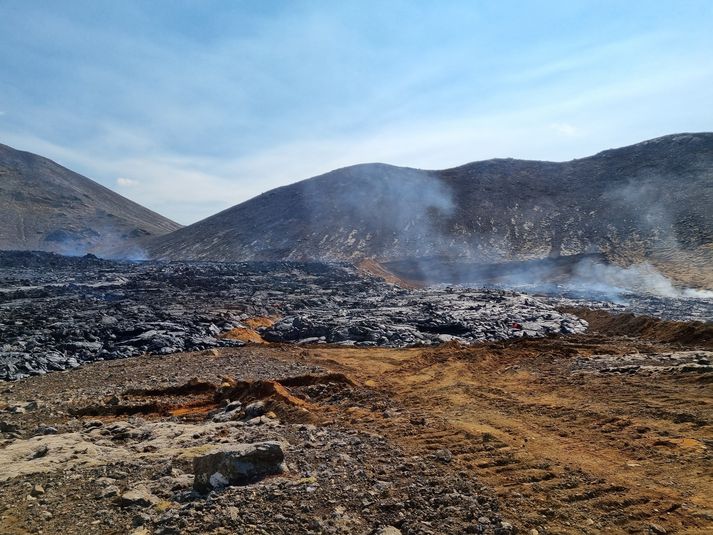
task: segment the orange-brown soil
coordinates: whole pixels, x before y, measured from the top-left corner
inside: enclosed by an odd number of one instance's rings
[[[246,342],[263,344],[265,341],[256,329],[267,327],[269,327],[275,323],[275,318],[263,316],[254,316],[242,321],[247,327],[236,327],[225,333],[221,337],[225,339],[238,340]]]
[[[404,405],[410,416],[399,417],[357,407],[332,415],[356,427],[377,432],[418,453],[447,449],[453,454],[452,463],[472,473],[498,493],[505,516],[527,531],[537,525],[548,533],[648,533],[660,527],[671,533],[713,533],[713,389],[710,374],[645,376],[587,373],[571,369],[573,361],[595,354],[624,354],[655,349],[651,344],[624,339],[600,338],[591,335],[566,339],[533,340],[502,344],[488,344],[469,348],[447,347],[436,349],[375,350],[332,348],[311,348],[308,359],[323,366],[346,373],[362,385],[385,393]],[[415,414],[425,422],[416,433],[404,420],[413,420]]]
[[[268,327],[272,326],[275,322],[277,318],[270,317],[264,316],[256,316],[245,319],[243,323],[248,327],[252,329],[255,329],[263,327]]]
[[[240,327],[236,327],[225,333],[221,335],[221,338],[234,340],[238,340],[246,342],[259,343],[266,343],[261,336],[256,330],[248,328]]]

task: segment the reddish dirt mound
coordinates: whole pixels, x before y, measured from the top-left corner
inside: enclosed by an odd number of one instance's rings
[[[579,308],[572,308],[564,311],[573,313],[589,322],[591,330],[607,335],[636,337],[666,343],[713,348],[713,323],[668,321],[645,316],[636,316],[630,313],[618,314],[611,314],[604,311]]]
[[[141,414],[146,415],[192,417],[202,418],[227,400],[237,400],[247,403],[260,400],[267,402],[271,410],[292,421],[305,419],[311,407],[310,403],[292,393],[289,388],[332,383],[354,386],[353,382],[342,373],[329,373],[327,374],[310,374],[285,378],[280,380],[237,381],[226,376],[220,386],[210,382],[193,379],[182,385],[145,389],[131,389],[124,392],[124,399],[112,398],[99,403],[77,408],[73,411],[76,416],[112,416]]]
[[[246,342],[257,343],[261,344],[266,342],[257,331],[251,328],[237,327],[221,335],[222,339],[238,340]]]
[[[220,401],[228,399],[244,401],[267,400],[276,401],[286,404],[299,407],[303,407],[307,405],[305,401],[291,394],[289,390],[277,381],[231,381],[229,386],[223,385],[216,394],[216,400]]]
[[[257,329],[269,327],[273,325],[277,318],[265,316],[256,316],[245,319],[243,322],[246,327],[237,327],[220,336],[221,338],[261,344],[267,343],[257,331]]]
[[[217,404],[205,399],[197,399],[197,400],[177,406],[169,408],[167,411],[171,416],[184,417],[197,417],[201,418],[217,408]]]
[[[252,329],[256,329],[264,327],[269,327],[273,325],[278,318],[276,318],[265,316],[255,316],[246,319],[243,322],[246,326]]]
[[[290,388],[333,383],[354,386],[353,382],[342,373],[328,373],[326,374],[310,374],[274,380],[237,381],[229,377],[224,378],[220,385],[207,381],[192,379],[185,384],[147,389],[131,389],[124,392],[121,399],[114,397],[101,403],[78,408],[73,412],[80,416],[112,416],[137,414],[190,417],[197,417],[201,418],[227,400],[237,400],[247,403],[260,400],[267,402],[271,409],[280,414],[284,418],[303,419],[311,404],[292,393]]]

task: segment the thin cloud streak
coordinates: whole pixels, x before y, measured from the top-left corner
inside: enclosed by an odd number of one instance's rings
[[[127,187],[133,187],[138,185],[141,183],[138,181],[133,179],[122,177],[120,177],[116,179],[116,183],[118,186]]]

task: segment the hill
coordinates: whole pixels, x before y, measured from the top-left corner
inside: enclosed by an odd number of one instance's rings
[[[713,210],[713,133],[671,135],[565,162],[552,162],[497,159],[472,163],[446,170],[430,171],[376,164],[355,165],[276,189],[192,225],[150,241],[148,247],[153,258],[217,260],[286,259],[358,260],[365,257],[396,265],[410,262],[420,273],[438,271],[443,262],[485,265],[594,254],[624,265],[648,260],[683,281],[709,287],[713,282]]]
[[[141,244],[146,238],[158,236],[179,229],[180,225],[46,158],[0,144],[0,249],[37,250],[56,252],[66,254],[107,253],[121,247],[130,256],[142,256]]]

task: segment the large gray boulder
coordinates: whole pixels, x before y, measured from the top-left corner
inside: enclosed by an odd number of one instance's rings
[[[218,489],[233,485],[243,485],[251,483],[273,474],[278,474],[286,471],[283,448],[279,442],[272,441],[250,444],[223,445],[208,453],[194,458],[193,463],[195,477],[193,486],[195,491],[203,494]]]

